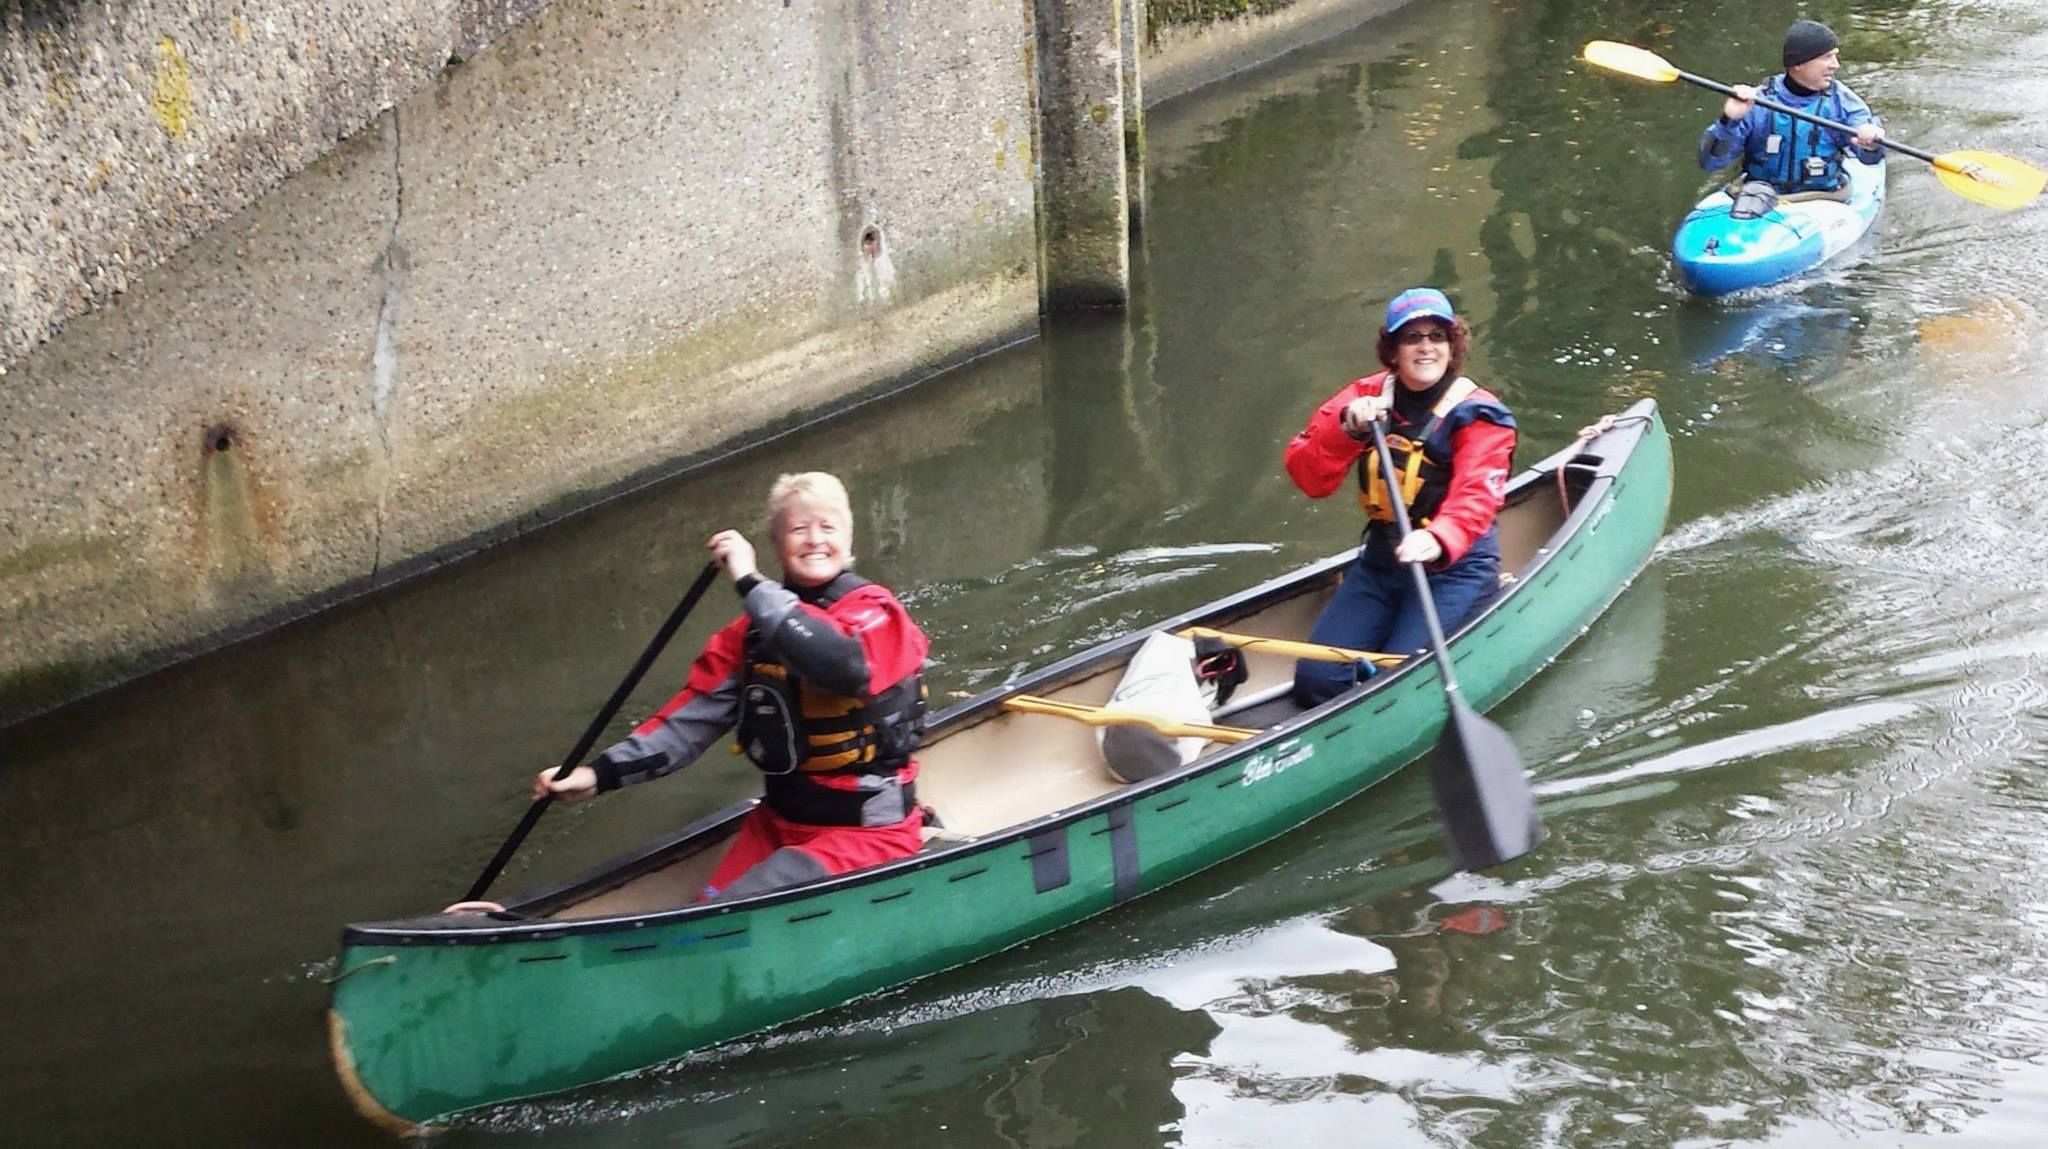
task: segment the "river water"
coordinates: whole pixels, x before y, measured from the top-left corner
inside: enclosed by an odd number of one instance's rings
[[[1551,451],[1597,414],[1654,394],[1676,438],[1677,484],[1669,534],[1645,574],[1577,646],[1495,714],[1534,771],[1551,836],[1536,854],[1493,875],[1451,877],[1418,777],[1404,777],[1267,847],[1038,944],[630,1080],[480,1115],[446,1144],[580,1146],[1881,1146],[2034,1147],[2048,1126],[2048,730],[2048,392],[2039,386],[2048,214],[1999,214],[1952,197],[1921,164],[1896,159],[1880,234],[1835,270],[1759,296],[1708,306],[1678,291],[1665,251],[1674,222],[1707,184],[1691,157],[1714,96],[1589,73],[1573,56],[1589,37],[1635,40],[1706,76],[1752,80],[1774,61],[1788,6],[1756,0],[1675,3],[1450,0],[1416,7],[1153,112],[1149,212],[1129,315],[1056,323],[1045,338],[420,580],[2,733],[0,1143],[377,1145],[328,1072],[321,1015],[339,925],[443,904],[461,892],[522,811],[530,772],[564,751],[698,568],[713,529],[757,524],[759,500],[778,471],[829,467],[853,487],[862,570],[896,587],[935,639],[934,689],[970,693],[1122,630],[1295,567],[1353,538],[1355,508],[1299,498],[1279,470],[1279,448],[1317,401],[1369,366],[1378,307],[1417,281],[1448,288],[1479,331],[1472,373],[1515,407],[1526,460]],[[2030,126],[2048,116],[2048,18],[2033,0],[1810,3],[1845,36],[1846,75],[1905,141],[2047,158]],[[754,785],[725,762],[547,818],[497,888],[564,875]],[[629,709],[657,706],[724,604],[694,619]]]

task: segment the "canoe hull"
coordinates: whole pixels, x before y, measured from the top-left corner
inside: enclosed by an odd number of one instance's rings
[[[1724,189],[1706,196],[1680,224],[1672,244],[1678,274],[1688,289],[1699,295],[1716,296],[1777,283],[1814,269],[1848,249],[1869,230],[1882,208],[1885,195],[1885,164],[1863,164],[1852,157],[1844,162],[1851,186],[1848,200],[1804,200],[1781,202],[1776,210],[1754,219],[1739,220],[1732,218],[1733,199]]]
[[[1369,690],[1327,704],[1190,768],[979,841],[763,898],[624,918],[446,927],[447,919],[351,926],[346,933],[332,1016],[336,1061],[359,1107],[386,1123],[426,1124],[470,1108],[570,1088],[617,1076],[972,961],[1094,915],[1269,840],[1387,778],[1435,742],[1446,715],[1438,668],[1422,659],[1380,677]],[[1606,463],[1556,537],[1523,582],[1452,636],[1453,655],[1465,697],[1482,710],[1497,703],[1553,659],[1598,616],[1647,560],[1663,528],[1671,490],[1671,449],[1652,402],[1643,401],[1633,426],[1613,432]],[[1160,625],[1172,628],[1296,593],[1303,580],[1333,578],[1348,554]],[[986,695],[935,719],[937,729],[990,707]],[[1034,676],[1049,681],[1097,656],[1088,651]]]

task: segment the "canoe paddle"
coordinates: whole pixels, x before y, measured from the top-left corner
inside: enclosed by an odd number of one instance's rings
[[[1542,834],[1533,799],[1517,750],[1504,731],[1472,709],[1463,698],[1453,672],[1446,641],[1422,563],[1408,563],[1440,670],[1449,715],[1438,744],[1431,772],[1438,807],[1449,831],[1459,869],[1480,870],[1514,859],[1532,849]],[[1402,489],[1379,419],[1369,424],[1384,480],[1391,492]],[[1403,539],[1412,531],[1406,509],[1398,499],[1392,499],[1397,528]]]
[[[2048,183],[2048,174],[2012,156],[1987,151],[1953,151],[1937,155],[1887,139],[1879,140],[1880,146],[1932,164],[1941,183],[1965,199],[2002,209],[2015,209],[2031,203]],[[1581,58],[1597,67],[1646,81],[1665,83],[1681,80],[1731,97],[1734,93],[1731,86],[1678,69],[1648,49],[1613,41],[1596,40],[1586,43]],[[1853,136],[1855,129],[1848,125],[1817,116],[1759,95],[1754,103],[1794,118]]]
[[[709,588],[718,571],[717,563],[707,564],[597,715],[593,719],[554,775],[555,780],[565,778],[579,764],[686,617]],[[553,795],[548,794],[532,802],[519,824],[499,849],[460,903],[478,902],[551,803]]]

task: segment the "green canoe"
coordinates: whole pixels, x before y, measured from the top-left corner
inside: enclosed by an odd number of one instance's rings
[[[333,1060],[355,1105],[379,1124],[406,1132],[476,1107],[563,1090],[637,1070],[974,960],[1094,915],[1267,841],[1381,781],[1432,746],[1447,715],[1435,660],[1417,659],[1306,712],[1286,697],[1292,658],[1248,647],[1249,681],[1213,721],[1257,734],[1236,744],[1213,743],[1182,769],[1128,786],[1107,773],[1092,725],[1005,706],[1019,693],[1086,705],[1105,701],[1135,648],[1154,630],[1206,626],[1244,635],[1302,640],[1352,554],[1347,552],[1074,656],[935,716],[922,751],[919,798],[939,811],[947,830],[916,857],[757,898],[697,905],[690,902],[749,801],[701,820],[579,881],[511,903],[505,916],[435,916],[348,926],[328,1021]],[[1669,441],[1652,400],[1639,401],[1605,434],[1562,451],[1515,477],[1501,515],[1502,592],[1450,637],[1464,696],[1484,711],[1532,677],[1592,623],[1647,561],[1665,525],[1672,479]]]

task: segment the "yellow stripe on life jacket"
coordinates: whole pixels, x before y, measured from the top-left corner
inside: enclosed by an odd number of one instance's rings
[[[1386,436],[1390,452],[1394,457],[1400,484],[1401,506],[1405,509],[1413,506],[1425,483],[1422,467],[1427,463],[1425,445],[1447,414],[1478,390],[1477,384],[1468,378],[1460,377],[1449,386],[1432,409],[1431,416],[1418,435],[1412,438],[1391,434]],[[1381,522],[1396,522],[1383,473],[1376,459],[1368,451],[1368,457],[1360,461],[1366,480],[1358,494],[1359,504],[1371,519]],[[1400,386],[1399,380],[1389,373],[1385,386]]]
[[[921,673],[914,673],[870,700],[838,695],[796,682],[783,665],[767,658],[750,662],[742,696],[742,713],[734,748],[769,773],[828,773],[905,759],[916,746],[928,695]]]

